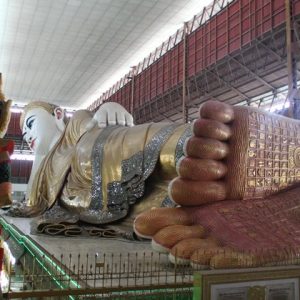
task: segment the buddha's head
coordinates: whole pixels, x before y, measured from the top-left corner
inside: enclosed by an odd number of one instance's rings
[[[52,146],[54,142],[56,142],[63,132],[65,128],[65,113],[63,109],[55,105],[40,101],[34,101],[25,106],[24,110],[21,115],[20,120],[20,127],[22,131],[23,138],[35,154],[44,155],[48,153]]]

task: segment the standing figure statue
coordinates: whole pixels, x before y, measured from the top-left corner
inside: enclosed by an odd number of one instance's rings
[[[11,107],[12,100],[5,101],[5,97],[2,91],[2,75],[0,72],[0,207],[4,207],[10,205],[12,201],[11,197],[12,191],[12,185],[10,181],[10,156],[13,152],[14,148],[14,143],[12,140],[8,140],[4,139],[4,137],[7,131],[11,115],[10,107]]]
[[[41,227],[46,228],[57,222],[84,222],[123,232],[132,226],[132,220],[138,215],[133,225],[136,235],[152,239],[153,246],[160,251],[168,252],[172,261],[191,262],[199,266],[221,268],[265,265],[284,261],[290,263],[300,255],[300,236],[296,236],[300,229],[300,199],[299,192],[300,170],[300,122],[248,107],[234,107],[219,102],[209,101],[202,106],[199,117],[193,124],[153,123],[131,127],[119,126],[97,127],[97,114],[93,118],[88,111],[77,111],[66,126],[63,112],[60,108],[41,102],[32,102],[25,108],[21,121],[24,138],[40,158],[35,161],[30,181],[26,204],[12,208],[12,212],[26,216],[42,215]],[[103,116],[104,105],[97,111]]]

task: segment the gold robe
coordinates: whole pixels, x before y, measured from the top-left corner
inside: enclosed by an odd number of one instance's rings
[[[28,203],[35,211],[48,209],[57,201],[69,211],[78,215],[79,219],[94,224],[106,224],[123,218],[130,214],[135,214],[150,207],[162,205],[163,201],[167,201],[167,183],[176,176],[175,163],[183,154],[183,144],[187,137],[191,134],[189,125],[183,125],[171,123],[153,123],[128,127],[113,126],[103,129],[95,128],[86,133],[84,128],[91,117],[87,111],[78,111],[68,124],[64,133],[52,150],[44,160],[36,175]]]

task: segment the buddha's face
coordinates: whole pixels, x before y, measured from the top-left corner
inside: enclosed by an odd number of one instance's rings
[[[61,135],[61,132],[57,125],[56,119],[56,115],[52,115],[48,112],[42,108],[33,108],[26,113],[22,130],[23,136],[24,139],[35,154],[44,155],[48,153],[53,143],[54,138]]]

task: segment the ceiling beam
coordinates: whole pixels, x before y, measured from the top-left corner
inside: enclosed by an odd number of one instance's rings
[[[214,71],[206,69],[207,72],[209,72],[215,76],[220,81],[226,86],[230,88],[230,89],[234,91],[243,98],[247,101],[248,105],[250,105],[250,100],[251,102],[250,98],[236,88],[227,81],[214,72]]]
[[[266,86],[272,90],[273,90],[276,88],[262,78],[255,73],[251,70],[245,65],[240,62],[235,58],[230,55],[229,55],[231,59],[232,60],[238,64],[238,65],[244,69],[249,73],[257,80],[261,82],[262,84]]]
[[[260,45],[268,52],[272,54],[277,60],[278,61],[282,63],[287,67],[288,67],[287,63],[287,59],[282,57],[279,55],[273,50],[264,44],[262,41],[256,40],[258,43]],[[300,76],[300,70],[298,69],[296,70],[299,76]]]

